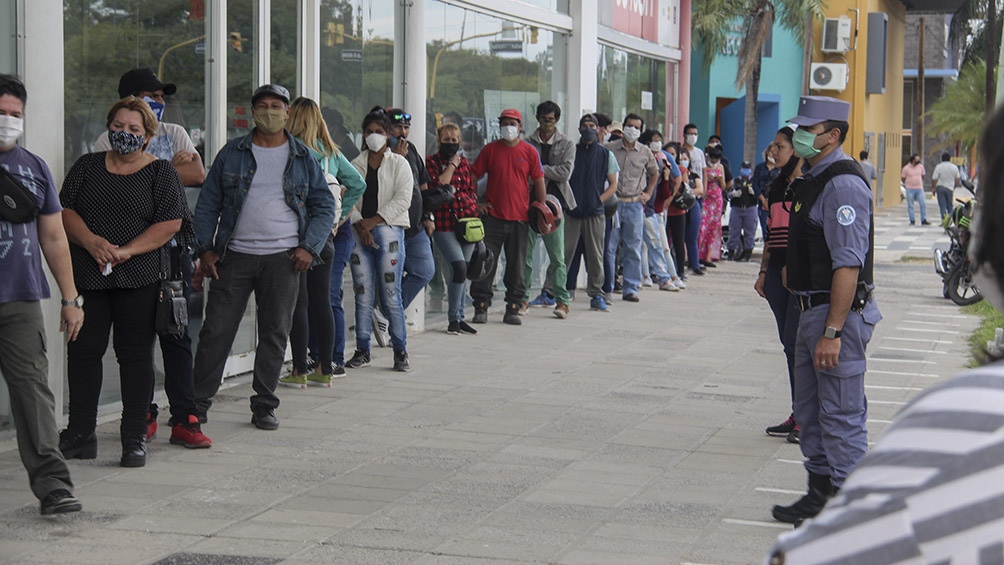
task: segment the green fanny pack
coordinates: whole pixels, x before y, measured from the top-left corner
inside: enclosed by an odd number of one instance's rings
[[[457,219],[457,226],[455,232],[459,240],[464,243],[476,243],[484,239],[485,232],[482,220],[478,217],[470,217],[466,218],[461,218]]]

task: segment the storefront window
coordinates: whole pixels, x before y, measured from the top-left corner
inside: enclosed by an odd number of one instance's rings
[[[329,126],[333,131],[335,139],[349,159],[358,154],[362,119],[374,105],[389,107],[393,102],[394,8],[394,0],[322,0],[320,11],[320,84],[321,98],[319,102]]]
[[[298,15],[300,0],[271,0],[271,32],[270,59],[271,77],[268,82],[272,82],[285,86],[294,98],[300,94],[300,85],[298,85],[298,47],[299,43],[298,32]]]
[[[536,123],[533,118],[537,104],[550,98],[564,108],[566,95],[564,63],[565,59],[566,37],[562,34],[481,14],[436,1],[429,5],[426,17],[429,65],[427,110],[435,119],[428,120],[429,134],[445,118],[461,119],[463,124],[463,147],[472,162],[484,144],[499,137],[497,118],[502,109],[513,106],[524,114],[524,127],[529,132],[536,128]]]
[[[628,112],[638,114],[644,119],[646,128],[655,129],[665,134],[667,122],[666,107],[666,63],[609,46],[601,46],[597,73],[598,83],[598,111],[608,114],[612,119],[621,121]]]

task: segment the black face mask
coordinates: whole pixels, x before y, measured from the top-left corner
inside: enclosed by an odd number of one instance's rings
[[[582,128],[580,130],[581,142],[588,144],[595,143],[598,139],[598,130],[589,128]]]
[[[440,144],[439,153],[443,159],[450,159],[456,154],[459,149],[459,143],[444,143]]]

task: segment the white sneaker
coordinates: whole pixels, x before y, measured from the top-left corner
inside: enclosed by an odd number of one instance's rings
[[[683,290],[687,288],[685,283],[679,278],[677,278],[672,280],[672,282],[678,289]]]
[[[681,290],[670,280],[668,280],[659,285],[659,289],[666,291],[678,292]]]
[[[649,277],[645,277],[642,282],[642,286],[645,287],[651,287],[653,286],[653,282],[651,278]]]
[[[389,322],[387,319],[378,308],[373,308],[373,321],[372,334],[379,347],[388,347],[392,341],[389,333]]]

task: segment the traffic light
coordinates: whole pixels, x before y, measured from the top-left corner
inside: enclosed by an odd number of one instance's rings
[[[337,23],[335,27],[336,27],[335,43],[339,44],[343,44],[345,37],[345,27],[343,23]]]
[[[247,40],[242,37],[240,32],[229,32],[228,38],[230,42],[233,49],[241,54],[243,52],[243,48],[242,43]]]
[[[327,47],[334,47],[336,42],[337,27],[335,22],[328,22],[326,26],[325,33],[326,36],[325,43]]]
[[[531,26],[530,29],[530,44],[534,44],[538,43],[538,38],[539,30],[537,27]]]

